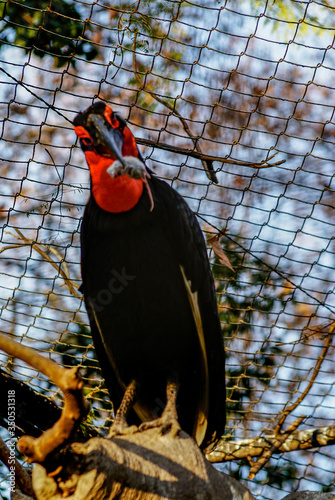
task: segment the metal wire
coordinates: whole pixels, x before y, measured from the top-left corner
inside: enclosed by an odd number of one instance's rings
[[[198,216],[204,232],[221,235],[220,242],[233,267],[234,273],[219,263],[210,247],[227,354],[228,438],[236,441],[272,433],[285,414],[284,429],[302,415],[306,416],[298,430],[333,426],[334,391],[334,348],[330,344],[316,374],[315,369],[334,325],[334,115],[334,10],[327,2],[305,1],[286,2],[248,1],[214,3],[173,0],[124,2],[115,6],[102,1],[92,3],[75,0],[70,11],[67,3],[1,1],[3,11],[0,27],[1,90],[0,197],[1,240],[0,281],[1,330],[34,347],[60,363],[81,365],[88,393],[96,411],[93,425],[105,433],[111,418],[111,408],[93,354],[87,319],[80,294],[79,238],[80,222],[89,193],[89,173],[72,129],[73,116],[100,98],[126,117],[133,132],[147,146],[141,150],[149,167],[181,192]],[[249,464],[245,461],[228,462],[220,467],[246,482],[256,497],[268,499],[299,489],[319,490],[334,487],[334,449],[330,446],[312,450],[296,451],[272,456],[266,467],[248,483]],[[1,366],[58,403],[61,395],[43,377],[16,360],[0,355]],[[218,180],[217,185],[208,179],[200,159],[214,157],[213,168]],[[275,154],[275,166],[252,168]],[[72,293],[64,280],[64,275],[71,279]],[[286,416],[285,411],[301,400]],[[25,42],[17,35],[24,30]],[[156,143],[169,146],[163,151]],[[59,12],[53,19],[49,10]]]

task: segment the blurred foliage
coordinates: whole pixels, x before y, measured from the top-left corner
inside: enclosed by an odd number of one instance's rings
[[[141,5],[141,12],[139,12],[137,3],[129,4],[124,3],[119,6],[124,12],[120,14],[118,21],[118,27],[125,30],[126,35],[122,45],[122,52],[131,52],[136,51],[135,60],[136,70],[138,77],[132,76],[129,80],[129,84],[141,89],[137,97],[137,104],[147,111],[154,111],[157,107],[157,102],[148,92],[159,95],[166,94],[164,99],[172,106],[173,102],[165,97],[172,96],[176,86],[172,83],[176,73],[180,68],[183,53],[182,49],[190,40],[186,30],[181,29],[181,25],[174,22],[169,23],[169,28],[161,20],[166,19],[184,18],[186,8],[183,3],[164,1],[153,2],[149,0],[142,0]],[[156,75],[148,70],[146,58],[141,59],[140,55],[149,53],[162,52],[163,57],[160,58],[159,71],[160,75]],[[179,44],[173,43],[174,36],[178,38]],[[167,78],[164,82],[159,76],[163,74]],[[143,87],[139,82],[138,78],[143,81]]]
[[[271,22],[274,30],[282,29],[283,22],[287,22],[286,27],[285,34],[289,35],[292,28],[295,29],[298,25],[302,35],[307,35],[309,32],[320,36],[325,25],[333,25],[335,21],[335,13],[334,6],[329,1],[318,2],[314,9],[308,8],[313,2],[309,2],[286,0],[274,0],[269,2],[268,0],[255,0],[255,7],[263,7],[265,11],[267,22]]]
[[[277,275],[275,280],[271,278],[272,266],[266,261],[266,257],[262,256],[262,260],[256,258],[249,254],[244,254],[241,250],[244,244],[238,244],[243,238],[235,238],[236,243],[229,238],[223,238],[222,247],[235,271],[223,266],[216,258],[213,264],[212,271],[217,284],[216,292],[220,297],[220,318],[225,326],[225,337],[231,337],[236,331],[236,324],[241,333],[248,332],[251,338],[256,315],[265,315],[273,311],[274,307],[283,306],[287,299],[278,293],[285,286],[286,280]]]
[[[33,50],[38,57],[42,58],[46,55],[51,55],[54,59],[56,67],[60,67],[70,62],[74,67],[76,63],[75,55],[91,61],[99,54],[96,48],[89,40],[82,40],[90,31],[90,27],[83,21],[77,9],[72,2],[64,0],[2,0],[0,4],[0,47],[7,44],[23,47],[27,53]]]
[[[213,274],[217,287],[220,319],[223,325],[223,331],[226,342],[238,332],[240,336],[252,339],[258,323],[258,318],[267,314],[284,305],[285,299],[278,294],[286,282],[280,278],[274,282],[270,280],[271,268],[266,262],[264,257],[261,262],[250,254],[241,254],[240,245],[241,238],[234,242],[229,238],[223,237],[221,242],[223,251],[233,267],[234,271],[221,264],[216,257],[212,267]],[[281,347],[271,344],[265,344],[257,352],[250,354],[242,353],[242,357],[230,365],[229,361],[229,350],[226,351],[227,366],[226,370],[227,382],[227,419],[230,413],[234,418],[238,414],[243,414],[250,401],[254,400],[253,393],[261,384],[263,390],[267,388],[274,377],[277,368],[276,357],[282,355],[284,351]],[[259,291],[261,285],[261,294]]]

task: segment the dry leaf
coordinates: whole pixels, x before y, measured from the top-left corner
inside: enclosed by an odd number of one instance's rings
[[[234,269],[225,253],[224,253],[220,244],[218,235],[215,235],[208,238],[207,237],[207,242],[211,245],[215,255],[221,264],[223,264],[234,272]]]

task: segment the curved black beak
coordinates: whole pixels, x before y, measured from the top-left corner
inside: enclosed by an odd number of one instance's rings
[[[123,166],[126,167],[122,154],[123,137],[120,131],[107,126],[106,121],[102,115],[92,113],[88,115],[87,122],[87,126],[92,127],[91,135],[92,135],[94,141],[95,147],[102,146],[106,148],[117,159],[118,159]]]

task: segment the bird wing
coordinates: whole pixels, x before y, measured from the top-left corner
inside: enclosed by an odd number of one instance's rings
[[[204,433],[206,434],[205,440],[208,444],[216,442],[224,432],[225,422],[225,380],[223,340],[218,312],[216,295],[213,277],[207,254],[205,239],[195,215],[180,194],[161,181],[157,181],[162,183],[160,187],[160,197],[167,197],[166,206],[170,223],[170,237],[179,262],[197,330],[202,359],[203,379],[203,394],[199,407],[195,434],[197,442],[202,442]]]
[[[200,347],[202,370],[203,375],[200,390],[201,398],[195,419],[194,432],[194,437],[198,445],[200,446],[205,437],[208,424],[208,409],[209,403],[208,399],[209,393],[209,388],[208,365],[206,348],[203,328],[201,314],[199,306],[198,295],[197,291],[192,292],[192,285],[191,281],[187,279],[183,266],[180,267],[182,274],[193,316],[196,327]]]

